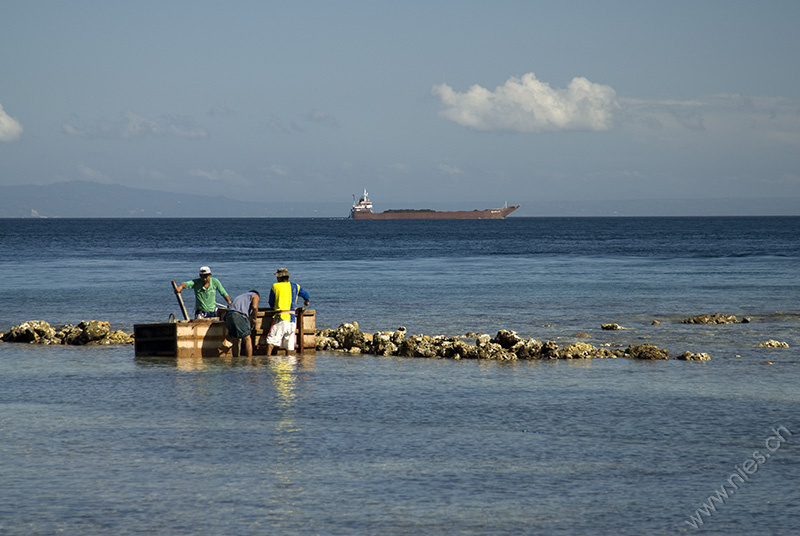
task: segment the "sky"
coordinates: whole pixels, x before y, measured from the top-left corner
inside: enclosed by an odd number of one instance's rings
[[[632,200],[657,203],[665,199],[784,199],[800,195],[800,1],[669,1],[349,1],[96,1],[0,0],[4,23],[0,38],[0,185],[38,185],[80,180],[158,190],[170,195],[189,193],[298,206],[326,203],[348,210],[354,195],[368,189],[376,210],[457,205],[464,209],[498,207],[505,203],[527,206],[574,201],[612,204]]]

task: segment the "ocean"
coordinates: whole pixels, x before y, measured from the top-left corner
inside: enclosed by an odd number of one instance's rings
[[[354,221],[339,219],[0,219],[0,332],[29,319],[59,325],[97,319],[129,332],[136,323],[161,322],[180,312],[169,282],[195,278],[200,265],[209,265],[232,296],[254,288],[267,293],[277,268],[285,266],[309,293],[319,329],[356,321],[366,333],[405,327],[412,334],[496,333],[501,328],[562,345],[577,341],[614,347],[651,343],[677,356],[685,351],[709,353],[710,362],[613,359],[502,362],[343,355],[327,351],[292,358],[135,360],[132,346],[86,347],[0,344],[0,535],[408,534],[796,534],[800,516],[800,217],[634,218],[511,218],[499,221]],[[733,314],[750,322],[725,325],[684,325],[683,318],[713,313]],[[789,349],[758,346],[769,339],[788,343]],[[616,323],[627,329],[604,332],[604,323]]]

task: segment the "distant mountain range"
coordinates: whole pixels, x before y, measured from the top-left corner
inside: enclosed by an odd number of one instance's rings
[[[302,215],[295,213],[296,207],[289,207],[276,203],[269,204],[198,195],[184,194],[134,188],[113,184],[105,184],[83,181],[70,181],[46,185],[0,186],[0,218],[182,218],[205,217],[279,217],[314,216],[314,208],[304,207]],[[344,217],[348,215],[349,206],[339,208],[334,214]]]

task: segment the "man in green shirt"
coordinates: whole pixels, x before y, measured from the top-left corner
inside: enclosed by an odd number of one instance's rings
[[[200,267],[200,278],[181,283],[177,288],[177,292],[181,292],[185,288],[194,289],[195,295],[195,318],[212,318],[216,317],[216,295],[217,291],[222,295],[229,305],[231,304],[231,299],[219,280],[212,276],[211,269],[207,266]]]

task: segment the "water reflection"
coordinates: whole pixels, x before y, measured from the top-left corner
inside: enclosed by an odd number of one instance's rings
[[[289,408],[296,397],[296,376],[297,360],[296,356],[287,356],[285,357],[277,357],[271,360],[271,368],[273,372],[273,381],[275,389],[280,401],[280,407],[285,408]]]
[[[251,500],[268,508],[271,521],[286,527],[315,514],[309,510],[311,502],[308,497],[316,491],[308,479],[308,444],[315,431],[308,426],[307,408],[313,396],[316,362],[314,354],[228,358],[136,358],[137,366],[161,370],[159,374],[169,386],[167,393],[175,407],[202,408],[200,430],[196,421],[186,424],[182,422],[178,426],[189,426],[198,437],[237,437],[244,451],[249,453],[245,462],[233,465],[259,481],[259,494]]]
[[[310,386],[307,380],[313,375],[306,374],[316,369],[314,356],[287,356],[261,356],[251,359],[252,366],[256,369],[264,368],[268,372],[272,390],[271,404],[265,409],[263,418],[269,427],[269,452],[265,453],[264,463],[259,466],[263,472],[264,481],[269,483],[270,496],[265,498],[271,506],[272,510],[271,514],[283,524],[291,525],[294,520],[306,518],[311,513],[306,510],[308,502],[305,498],[310,491],[305,485],[307,473],[306,465],[302,463],[308,431],[304,430],[302,418],[302,408]]]
[[[315,364],[315,355],[309,354],[303,355],[287,355],[240,357],[225,356],[221,357],[169,357],[139,356],[135,357],[135,363],[142,367],[173,367],[185,371],[203,371],[223,368],[246,367],[260,368],[267,367],[272,368],[279,367],[286,371],[290,370],[309,371],[314,370]]]

